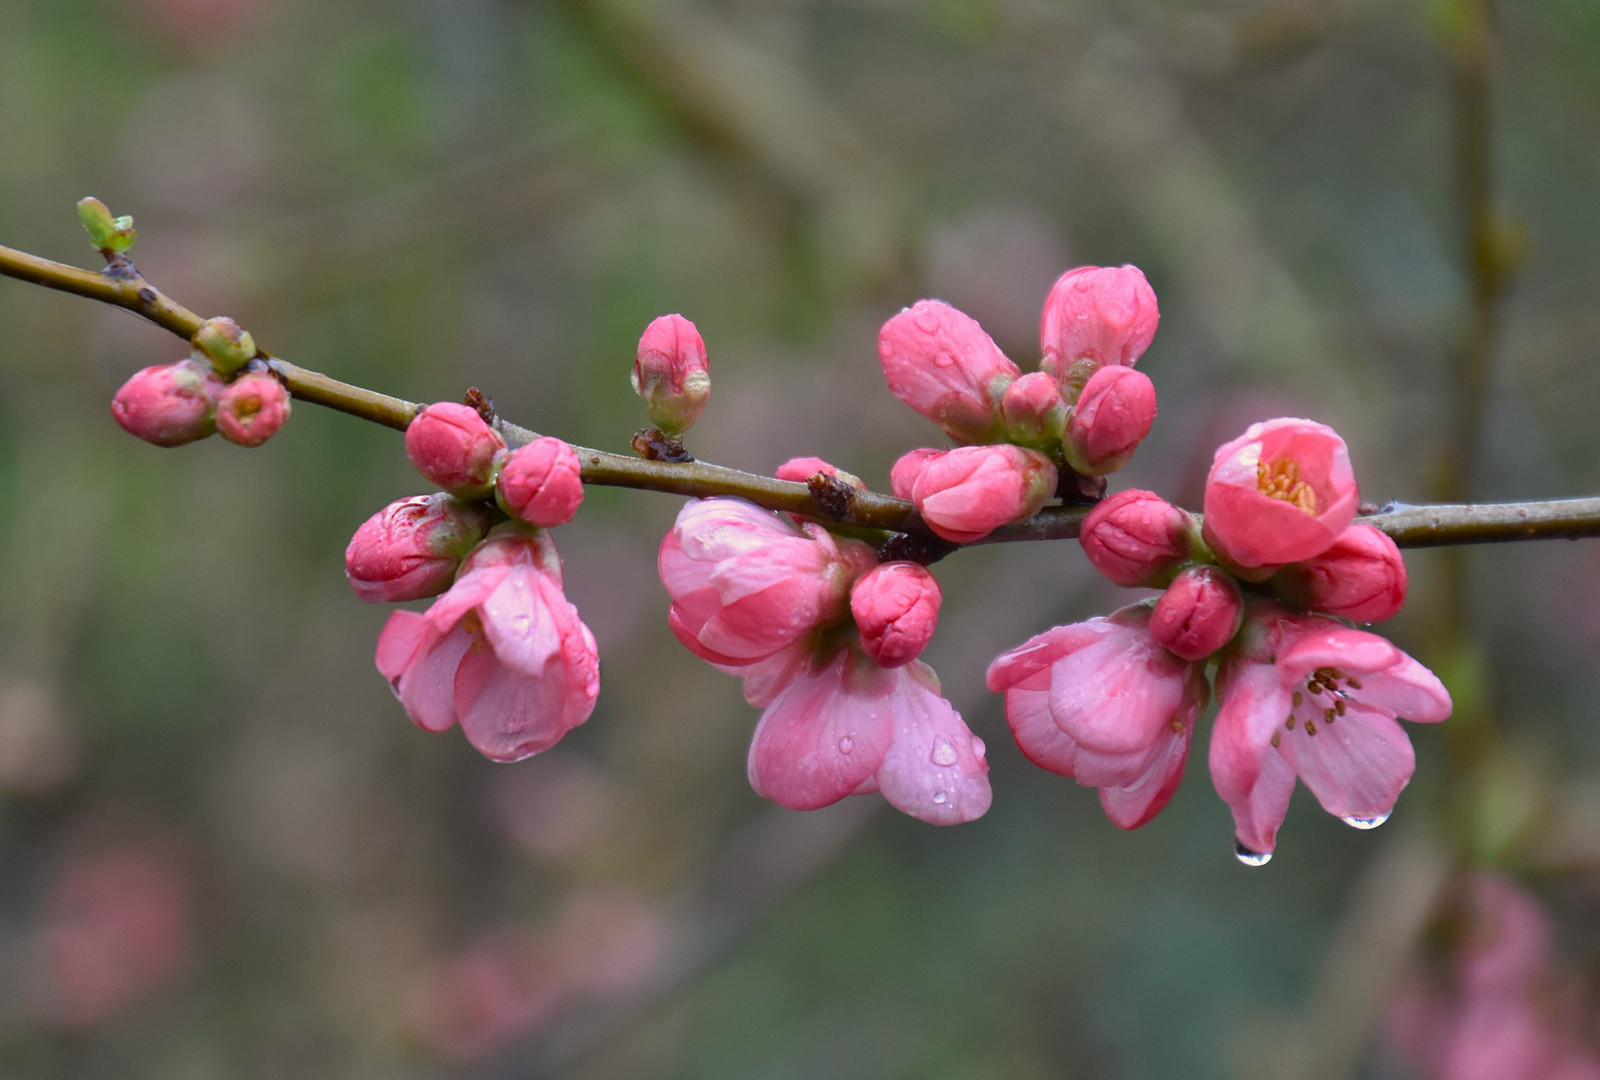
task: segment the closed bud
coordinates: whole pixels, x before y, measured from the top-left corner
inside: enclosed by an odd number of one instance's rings
[[[497,457],[505,450],[505,441],[484,420],[476,409],[462,404],[443,402],[428,405],[410,423],[404,436],[407,457],[425,478],[459,498],[475,499],[487,496],[493,489]]]
[[[347,547],[345,555],[347,577],[358,597],[367,602],[416,600],[440,594],[451,585],[462,558],[485,536],[489,514],[482,505],[463,503],[444,493],[410,497],[389,504],[361,525]]]
[[[205,357],[220,375],[228,378],[240,370],[256,355],[257,349],[254,340],[248,331],[243,330],[235,320],[227,317],[216,317],[206,321],[192,339],[192,343]]]
[[[711,386],[706,348],[695,324],[677,313],[658,317],[649,324],[640,339],[631,378],[633,389],[644,400],[652,423],[668,436],[680,435],[694,425],[708,402]]]
[[[1149,629],[1154,640],[1182,659],[1199,662],[1212,655],[1233,639],[1241,624],[1244,606],[1241,591],[1230,575],[1216,566],[1189,566],[1180,571],[1157,602],[1150,616]]]
[[[1401,553],[1393,539],[1372,525],[1353,524],[1321,555],[1286,567],[1272,581],[1273,588],[1283,599],[1304,611],[1318,611],[1365,624],[1385,620],[1399,613],[1406,595],[1407,573]]]
[[[1033,372],[1019,378],[1005,389],[1000,401],[1000,412],[1008,441],[1038,449],[1049,451],[1059,444],[1060,436],[1067,420],[1069,407],[1061,394],[1060,386],[1054,377],[1044,372]]]
[[[77,210],[80,221],[88,233],[95,248],[103,253],[125,253],[130,250],[137,236],[132,217],[126,215],[114,217],[104,203],[94,197],[86,197],[78,202]]]
[[[921,448],[910,451],[898,459],[892,468],[890,477],[891,489],[896,497],[908,501],[912,499],[912,492],[916,480],[928,463],[948,452],[930,448]]]
[[[839,481],[859,491],[867,491],[867,486],[859,477],[840,469],[821,459],[813,456],[790,459],[780,466],[774,474],[777,479],[803,483],[819,473]]]
[[[1148,433],[1157,414],[1156,392],[1148,376],[1129,367],[1110,366],[1102,368],[1089,378],[1068,422],[1063,448],[1066,461],[1078,472],[1087,475],[1104,475],[1123,468]]]
[[[217,403],[216,428],[225,439],[242,446],[253,447],[262,444],[280,429],[289,417],[291,409],[290,395],[277,379],[267,373],[252,373],[237,378],[222,390]]]
[[[580,461],[572,446],[557,438],[543,437],[509,452],[504,458],[496,484],[496,498],[501,508],[510,516],[540,527],[552,527],[565,524],[572,519],[583,498]]]
[[[1160,319],[1155,293],[1139,268],[1127,265],[1118,268],[1082,267],[1066,272],[1056,281],[1044,305],[1041,322],[1042,369],[1058,378],[1071,401],[1093,372],[1107,365],[1132,366],[1150,345]]]
[[[1088,560],[1110,580],[1125,587],[1158,587],[1169,582],[1179,566],[1190,558],[1194,527],[1189,515],[1152,492],[1131,488],[1114,494],[1097,504],[1084,519],[1079,540]]]
[[[952,439],[965,443],[984,443],[999,434],[998,403],[1006,387],[1022,374],[972,317],[940,301],[922,300],[888,320],[879,332],[879,357],[889,388],[901,400],[939,425]]]
[[[879,565],[860,578],[852,588],[850,599],[851,612],[857,625],[862,650],[882,667],[893,668],[909,663],[921,654],[935,630],[942,599],[941,591],[934,577],[925,567],[912,562],[896,561]]]
[[[216,429],[215,418],[217,399],[224,386],[208,367],[189,359],[172,364],[148,367],[131,376],[115,395],[112,405],[113,417],[124,430],[148,442],[165,447],[179,446],[212,435]]]
[[[958,543],[976,542],[1000,526],[1034,515],[1055,492],[1059,476],[1053,463],[1039,452],[1007,444],[960,447],[930,460],[917,477],[912,490],[912,501],[928,526],[939,536]]]

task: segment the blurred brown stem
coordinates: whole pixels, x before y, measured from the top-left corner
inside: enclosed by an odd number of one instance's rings
[[[827,517],[842,525],[933,536],[909,502],[875,492],[856,492],[842,514],[824,514],[806,484],[779,480],[705,462],[675,463],[649,461],[605,451],[576,446],[585,483],[642,489],[696,497],[735,495],[772,510]],[[1392,506],[1360,519],[1388,533],[1402,546],[1415,547],[1600,536],[1600,497],[1492,504],[1445,504],[1425,506]],[[127,309],[188,341],[205,320],[155,289],[124,259],[100,274],[0,246],[0,274]],[[261,356],[296,398],[403,431],[421,405],[334,379],[263,352]],[[977,543],[1075,538],[1087,511],[1083,508],[1051,507],[1024,521],[1000,528]],[[539,436],[529,430],[501,420],[500,426],[508,442],[518,446]]]

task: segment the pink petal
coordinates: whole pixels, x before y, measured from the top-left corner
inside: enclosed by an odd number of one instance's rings
[[[1084,622],[1055,627],[1031,638],[1022,644],[1002,654],[991,663],[987,673],[987,687],[993,692],[1002,692],[1050,668],[1056,661],[1098,640],[1114,630],[1113,624],[1103,618],[1094,618]]]
[[[1343,818],[1379,818],[1387,816],[1414,771],[1415,761],[1411,743],[1399,723],[1385,713],[1357,705],[1333,723],[1318,724],[1312,736],[1304,723],[1283,732],[1280,748],[1283,756],[1330,814]]]
[[[485,632],[500,662],[524,675],[538,676],[561,651],[561,629],[552,610],[557,605],[570,609],[571,605],[556,587],[538,571],[528,567],[515,567],[482,602],[479,608]]]
[[[895,697],[898,722],[892,743],[875,775],[885,799],[902,812],[932,824],[949,825],[973,820],[987,812],[993,797],[987,777],[988,767],[982,742],[974,736],[948,701],[909,675],[915,668],[926,668],[918,661],[895,672],[907,672]]]
[[[852,653],[845,649],[820,670],[800,675],[774,697],[758,724],[749,753],[748,774],[754,791],[790,809],[816,809],[848,796],[877,771],[894,735],[890,672],[873,671],[850,687],[845,684]]]
[[[1059,726],[1083,747],[1114,755],[1141,751],[1150,746],[1178,708],[1183,693],[1182,664],[1153,643],[1145,633],[1114,633],[1056,662],[1052,667],[1051,708]]]
[[[511,567],[501,564],[489,566],[462,574],[451,587],[430,606],[425,615],[434,628],[442,633],[447,631],[471,610],[479,605],[494,591],[510,572]]]
[[[400,679],[398,695],[407,713],[417,725],[427,731],[438,732],[449,729],[457,719],[453,686],[458,668],[464,657],[475,645],[482,651],[488,652],[486,644],[458,624],[449,633],[438,638],[429,649],[412,662]]]
[[[1068,777],[1074,776],[1078,746],[1055,722],[1049,708],[1048,673],[1043,672],[1006,691],[1005,708],[1007,721],[1019,748],[1030,761],[1044,769]]]
[[[429,642],[433,632],[426,618],[420,614],[409,611],[395,611],[388,618],[378,640],[375,660],[378,669],[394,688],[406,669]]]
[[[462,729],[471,745],[489,759],[504,762],[520,760],[549,748],[571,729],[587,719],[593,707],[593,697],[586,697],[581,684],[575,687],[564,665],[551,665],[541,677],[524,675],[500,663],[489,649],[472,650],[462,661],[453,687]]]
[[[1280,754],[1273,753],[1268,755],[1254,785],[1245,798],[1229,805],[1234,817],[1237,842],[1249,851],[1261,855],[1271,854],[1275,848],[1277,832],[1286,814],[1295,783],[1295,772]]]
[[[1165,807],[1176,790],[1183,774],[1193,730],[1191,722],[1159,743],[1159,750],[1142,776],[1130,784],[1120,787],[1104,787],[1100,789],[1100,801],[1111,822],[1126,830],[1136,829],[1149,821]]]

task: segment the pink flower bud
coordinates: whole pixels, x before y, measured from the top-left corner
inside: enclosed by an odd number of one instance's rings
[[[1184,660],[1200,661],[1218,651],[1232,639],[1239,629],[1243,615],[1243,596],[1230,575],[1215,566],[1191,566],[1181,570],[1157,602],[1150,616],[1149,630],[1155,641]]]
[[[940,536],[961,544],[976,541],[1002,525],[1030,517],[1054,494],[1059,476],[1053,463],[1039,452],[1008,444],[960,447],[928,461],[913,485],[912,499],[927,525]]]
[[[1082,267],[1066,272],[1056,281],[1045,302],[1041,322],[1042,369],[1056,377],[1067,390],[1069,399],[1094,371],[1106,365],[1132,366],[1150,345],[1160,320],[1156,297],[1142,271],[1127,264],[1119,268]]]
[[[261,445],[281,428],[290,415],[291,403],[289,393],[276,378],[267,373],[249,373],[236,379],[221,391],[217,404],[216,425],[220,434],[229,441],[242,446],[251,447]]]
[[[879,334],[879,356],[890,390],[909,406],[936,423],[958,442],[979,443],[998,435],[997,407],[1005,387],[1022,374],[973,319],[939,300],[923,300],[886,321]]]
[[[1006,388],[1000,400],[1000,412],[1008,441],[1040,449],[1050,449],[1057,445],[1068,416],[1068,406],[1054,377],[1044,372],[1033,372],[1021,377]]]
[[[496,484],[496,497],[501,508],[511,516],[540,527],[554,527],[571,521],[584,496],[580,461],[571,446],[558,438],[542,437],[511,451],[505,456]]]
[[[1192,520],[1189,515],[1152,492],[1131,488],[1108,497],[1091,509],[1080,528],[1080,543],[1090,562],[1110,580],[1125,587],[1158,586],[1167,583],[1178,566],[1189,558],[1192,536]]]
[[[819,473],[837,480],[857,490],[864,491],[868,490],[866,484],[858,477],[816,457],[801,457],[788,460],[779,466],[774,475],[778,479],[803,483],[809,481],[811,477]]]
[[[633,388],[645,402],[652,423],[666,435],[676,436],[691,428],[706,407],[711,388],[706,347],[694,323],[678,314],[662,315],[652,321],[641,336],[631,378]]]
[[[242,329],[236,321],[227,317],[216,317],[206,321],[193,337],[192,342],[218,373],[224,376],[230,376],[242,369],[256,354],[257,348],[251,334]]]
[[[926,568],[916,563],[899,561],[882,564],[870,571],[857,582],[851,592],[850,607],[858,628],[862,650],[882,667],[893,668],[909,663],[920,655],[935,630],[942,597],[937,581]]]
[[[943,455],[946,451],[929,448],[921,448],[909,452],[898,459],[892,468],[890,482],[892,491],[897,498],[909,501],[912,497],[912,492],[916,479],[929,462]]]
[[[1249,568],[1277,565],[1311,559],[1327,550],[1351,523],[1359,499],[1345,443],[1332,428],[1309,420],[1281,418],[1252,425],[1242,436],[1217,449],[1204,495],[1204,537],[1217,553],[1240,567]]]
[[[474,408],[463,404],[443,402],[428,405],[412,421],[404,434],[407,457],[426,479],[461,499],[476,499],[488,495],[494,484],[496,457],[507,448],[504,439],[488,425]]]
[[[1320,556],[1284,568],[1272,583],[1282,597],[1303,610],[1322,612],[1365,624],[1392,618],[1403,606],[1407,585],[1407,574],[1402,555],[1394,541],[1380,530],[1368,524],[1353,524]]]
[[[1108,366],[1100,369],[1089,378],[1074,409],[1066,430],[1063,449],[1065,457],[1075,470],[1086,475],[1103,475],[1122,468],[1148,433],[1157,414],[1156,392],[1148,377],[1130,367]]]
[[[460,502],[442,492],[394,501],[363,523],[347,546],[345,557],[347,576],[358,597],[369,602],[415,600],[443,593],[453,580],[461,560],[484,535],[489,520],[486,510],[478,505]]]
[[[119,389],[112,403],[113,417],[124,430],[148,442],[165,447],[179,446],[214,434],[216,401],[224,386],[209,368],[192,360],[184,360],[173,364],[148,367],[137,372]]]

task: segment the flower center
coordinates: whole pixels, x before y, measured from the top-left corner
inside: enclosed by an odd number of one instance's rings
[[[1286,458],[1269,465],[1266,461],[1258,461],[1257,466],[1258,489],[1268,497],[1288,502],[1309,515],[1315,515],[1317,511],[1317,495],[1311,485],[1299,478],[1299,467],[1296,461]]]
[[[1362,685],[1359,680],[1333,667],[1321,667],[1306,677],[1303,690],[1294,690],[1291,700],[1291,710],[1283,724],[1284,730],[1293,731],[1299,723],[1308,737],[1315,737],[1319,730],[1318,724],[1330,726],[1346,714],[1352,690],[1360,690]],[[1271,742],[1274,747],[1281,745],[1282,731],[1273,733]]]

